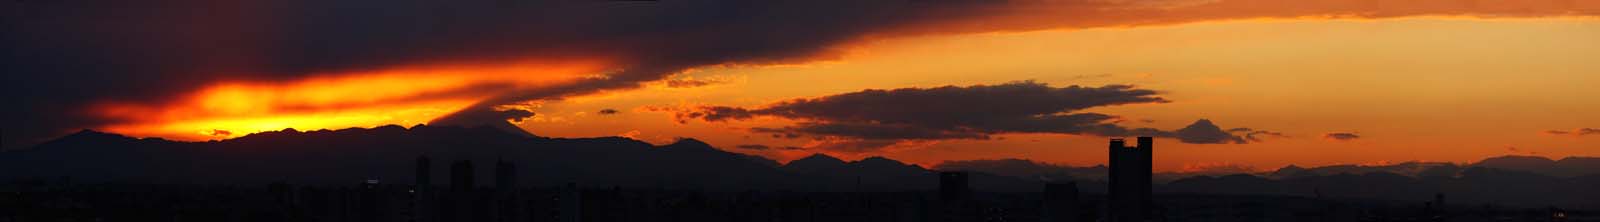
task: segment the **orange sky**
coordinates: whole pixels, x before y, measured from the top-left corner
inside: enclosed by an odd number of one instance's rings
[[[1288,164],[1319,165],[1419,160],[1465,162],[1498,155],[1600,156],[1600,136],[1550,135],[1541,132],[1600,126],[1600,101],[1584,97],[1600,94],[1600,62],[1600,18],[1576,17],[1501,19],[1425,17],[1389,19],[1249,19],[1172,25],[947,35],[880,39],[852,44],[839,59],[796,64],[701,67],[669,78],[711,83],[696,87],[669,87],[666,81],[652,82],[644,88],[524,104],[537,115],[518,124],[536,135],[559,137],[626,136],[661,145],[683,136],[701,139],[726,150],[761,155],[785,161],[811,154],[815,150],[757,151],[733,148],[745,144],[810,147],[818,142],[806,138],[780,139],[745,131],[752,127],[782,127],[795,121],[761,117],[746,121],[678,123],[670,113],[649,111],[649,107],[684,107],[700,105],[759,106],[789,99],[824,96],[870,89],[977,85],[1033,79],[1053,86],[1127,84],[1160,91],[1171,103],[1102,107],[1085,110],[1125,117],[1129,126],[1176,129],[1204,117],[1227,127],[1248,127],[1287,133],[1288,137],[1247,144],[1185,144],[1169,139],[1157,139],[1156,169],[1163,170],[1234,164],[1273,168]],[[103,103],[99,115],[137,117],[139,121],[101,127],[112,132],[190,140],[216,139],[281,128],[313,129],[423,123],[494,95],[493,87],[524,88],[546,87],[608,72],[601,62],[560,62],[438,67],[403,67],[286,82],[221,83],[198,90],[187,99],[165,104]],[[994,140],[950,140],[906,145],[871,153],[830,153],[850,159],[879,155],[927,166],[945,160],[1023,158],[1072,165],[1103,164],[1105,137],[1050,134],[1008,134]],[[1322,138],[1323,133],[1355,132],[1360,138],[1341,142]],[[618,114],[599,115],[601,109],[620,110]]]
[[[868,44],[843,60],[790,66],[709,68],[685,74],[679,78],[718,78],[723,84],[684,89],[660,87],[545,104],[539,118],[521,125],[535,134],[557,136],[629,135],[658,144],[676,137],[696,137],[727,148],[737,145],[805,146],[813,141],[769,138],[743,132],[748,127],[787,125],[787,120],[673,123],[669,114],[645,112],[635,107],[704,104],[757,106],[791,98],[812,97],[872,89],[1003,83],[1018,80],[1038,80],[1055,86],[1129,84],[1162,91],[1173,103],[1118,106],[1089,110],[1154,122],[1129,124],[1173,129],[1205,117],[1225,127],[1242,126],[1285,132],[1292,136],[1253,144],[1198,145],[1158,139],[1157,168],[1171,170],[1194,164],[1236,163],[1273,168],[1287,164],[1316,165],[1418,160],[1464,162],[1504,154],[1535,154],[1555,157],[1600,155],[1600,138],[1546,135],[1543,130],[1586,128],[1600,123],[1600,101],[1574,98],[1600,93],[1589,84],[1600,82],[1600,65],[1586,60],[1600,55],[1600,27],[1600,20],[1579,18],[1516,19],[1412,18],[1375,20],[1245,20],[1169,26],[958,35],[891,40]],[[949,159],[1024,158],[1076,165],[1103,163],[1104,138],[1066,135],[1009,135],[1003,140],[956,140],[901,150],[852,156],[879,155],[928,165]],[[1355,132],[1363,138],[1351,141],[1332,141],[1321,138],[1328,132]],[[726,149],[789,159],[805,156],[810,151],[756,152]],[[601,117],[592,113],[605,107],[635,112]]]

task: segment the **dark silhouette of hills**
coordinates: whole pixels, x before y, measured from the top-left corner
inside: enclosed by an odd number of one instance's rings
[[[228,140],[199,142],[185,142],[156,139],[139,139],[87,130],[41,144],[31,149],[0,153],[0,168],[17,170],[0,171],[0,179],[51,178],[68,177],[83,183],[113,182],[175,184],[205,184],[216,183],[261,184],[276,182],[346,185],[372,178],[391,183],[410,184],[413,179],[413,161],[424,154],[439,163],[468,159],[483,165],[504,159],[516,165],[520,185],[551,186],[573,182],[589,186],[642,188],[727,190],[884,191],[929,190],[936,188],[936,174],[922,167],[880,157],[848,162],[821,155],[780,165],[775,161],[757,156],[722,151],[698,140],[686,139],[660,146],[621,137],[580,138],[543,138],[508,132],[489,126],[470,127],[418,125],[408,129],[400,126],[309,131],[303,132],[292,129],[254,134]],[[1039,182],[992,175],[974,176],[975,187],[994,190],[1035,191],[1042,187]],[[433,184],[445,185],[449,170],[436,164],[432,169]],[[492,184],[492,168],[477,168],[477,184]]]
[[[1102,180],[1106,177],[1107,167],[1103,165],[1099,165],[1088,167],[1076,167],[1052,164],[1022,159],[997,159],[993,160],[967,160],[947,161],[934,166],[934,169],[943,170],[952,170],[984,172],[1005,176],[1036,179],[1046,181],[1069,181],[1083,179]]]
[[[686,139],[660,146],[621,137],[579,138],[547,138],[518,134],[487,126],[471,127],[418,125],[410,128],[395,126],[308,131],[286,130],[254,134],[222,141],[190,142],[135,138],[86,130],[23,150],[0,152],[0,180],[70,177],[75,183],[238,184],[276,183],[347,185],[368,179],[381,179],[384,183],[411,184],[415,158],[426,155],[437,163],[468,159],[485,165],[502,159],[516,165],[520,185],[553,186],[575,181],[583,186],[736,191],[747,190],[841,191],[924,191],[937,189],[937,170],[970,171],[973,188],[991,192],[1039,192],[1047,182],[1075,181],[1083,192],[1104,193],[1105,166],[1073,167],[1018,159],[950,161],[929,169],[879,156],[849,162],[820,154],[782,164],[766,158],[723,151],[698,140]],[[1169,180],[1156,180],[1157,193],[1185,193],[1294,196],[1357,199],[1423,201],[1440,192],[1449,195],[1453,203],[1490,203],[1533,206],[1556,205],[1600,209],[1600,173],[1597,158],[1575,157],[1553,160],[1540,157],[1510,156],[1491,158],[1471,164],[1412,162],[1379,166],[1341,165],[1306,168],[1292,165],[1273,171],[1223,175],[1171,173],[1156,174]],[[436,163],[432,169],[434,184],[446,186],[449,170]],[[492,167],[480,167],[476,184],[493,184]]]
[[[1349,164],[1322,166],[1308,168],[1295,165],[1289,165],[1273,171],[1257,172],[1244,171],[1230,172],[1197,172],[1193,173],[1173,172],[1156,172],[1154,181],[1169,182],[1180,179],[1201,176],[1217,177],[1235,174],[1249,174],[1267,178],[1278,179],[1346,174],[1364,174],[1382,172],[1414,177],[1456,177],[1464,169],[1478,167],[1519,171],[1555,177],[1575,177],[1600,174],[1600,158],[1590,157],[1567,157],[1558,161],[1536,156],[1502,156],[1489,158],[1475,163],[1463,165],[1445,162],[1406,162],[1383,165],[1359,165]],[[1048,181],[1060,178],[1071,178],[1068,180],[1105,180],[1105,166],[1078,167],[1052,164],[1022,159],[996,159],[994,160],[958,160],[948,161],[935,165],[932,169],[941,170],[958,170],[984,172],[1000,175],[1023,178],[1031,178]]]
[[[1532,172],[1547,175],[1563,177],[1572,177],[1588,175],[1600,174],[1600,158],[1592,157],[1569,157],[1558,160],[1552,160],[1544,157],[1532,156],[1504,156],[1500,157],[1489,158],[1471,165],[1478,167],[1494,168]]]
[[[1224,175],[1209,175],[1201,173],[1158,173],[1154,175],[1156,193],[1182,193],[1237,195],[1275,195],[1385,201],[1406,201],[1415,202],[1430,201],[1434,194],[1446,194],[1454,203],[1518,205],[1523,206],[1548,206],[1553,205],[1600,209],[1600,182],[1600,168],[1595,165],[1596,158],[1584,157],[1571,157],[1556,161],[1541,157],[1508,156],[1490,158],[1471,164],[1462,165],[1442,162],[1408,162],[1385,165],[1335,165],[1308,168],[1292,165],[1267,172],[1242,172]],[[1072,177],[1088,192],[1104,192],[1104,170],[1103,166],[1085,167],[1064,166],[1019,159],[979,160],[950,161],[936,165],[935,169],[976,171],[1022,178],[1049,178]]]
[[[1218,177],[1203,176],[1181,179],[1157,188],[1158,192],[1248,195],[1282,195],[1347,199],[1357,199],[1399,201],[1427,201],[1435,194],[1446,194],[1452,203],[1475,204],[1494,204],[1524,206],[1567,206],[1591,209],[1600,209],[1600,190],[1593,189],[1600,186],[1600,175],[1565,178],[1520,171],[1481,167],[1472,167],[1460,171],[1458,177],[1416,177],[1381,171],[1362,174],[1350,174],[1346,173],[1322,176],[1305,176],[1274,180],[1254,175],[1241,174]]]

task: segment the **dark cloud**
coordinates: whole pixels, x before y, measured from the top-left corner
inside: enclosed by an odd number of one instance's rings
[[[784,151],[793,150],[805,150],[805,148],[793,146],[772,146],[756,144],[746,144],[742,145],[736,146],[736,148],[759,151],[776,150]]]
[[[861,154],[875,152],[894,145],[901,144],[904,140],[863,139],[865,140],[828,140],[811,148],[817,150],[822,150],[852,154]]]
[[[607,108],[608,109],[604,109],[597,111],[598,114],[605,115],[612,115],[620,113],[621,112],[615,109],[611,109]]]
[[[1581,128],[1570,131],[1560,130],[1550,130],[1544,132],[1548,134],[1559,135],[1569,135],[1582,136],[1600,134],[1600,128]]]
[[[779,138],[792,139],[802,137],[797,133],[790,127],[778,128],[754,127],[747,130],[754,133],[764,133],[769,134],[773,138]],[[686,120],[680,120],[679,123],[686,123]]]
[[[517,127],[509,122],[520,122],[535,115],[532,111],[520,109],[482,108],[461,111],[433,120],[428,124],[433,125],[476,127],[486,126],[515,134],[529,136],[533,135]]]
[[[783,1],[701,0],[635,2],[539,0],[391,1],[351,0],[221,1],[193,0],[113,1],[12,1],[0,15],[1,68],[5,66],[4,89],[8,105],[25,108],[5,111],[6,124],[28,130],[5,130],[6,143],[68,132],[72,129],[126,121],[83,114],[86,105],[98,101],[162,102],[213,83],[229,81],[287,81],[325,74],[424,64],[477,65],[530,61],[604,61],[612,71],[601,76],[554,87],[485,89],[491,96],[462,112],[488,112],[483,108],[536,99],[554,99],[609,90],[630,89],[687,69],[712,65],[786,64],[839,57],[848,42],[915,35],[1164,24],[1239,18],[1335,16],[1356,17],[1386,17],[1422,15],[1540,16],[1582,14],[1596,11],[1567,4],[1541,4],[1536,1],[1514,1],[1491,4],[1462,4],[1453,0],[1404,1],[1400,4],[1375,4],[1368,1],[1321,0],[1301,1],[1229,0],[1188,3],[1129,1],[874,1],[845,0]]]
[[[1358,139],[1362,137],[1357,134],[1352,132],[1333,132],[1329,133],[1325,133],[1322,138],[1336,141],[1348,141]]]
[[[435,120],[430,124],[445,125],[471,125],[471,123],[506,122],[504,121],[519,122],[535,115],[533,112],[521,109],[485,109],[485,110],[469,112],[461,112]]]
[[[227,136],[231,136],[233,133],[231,131],[218,129],[213,129],[215,130],[211,130],[208,134],[214,136],[222,136],[226,137]]]
[[[796,125],[779,128],[762,128],[752,129],[752,132],[761,133],[772,133],[781,134],[785,138],[795,138],[802,134],[811,135],[842,136],[863,139],[990,139],[990,134],[974,132],[950,131],[920,127],[907,124],[899,124],[895,125],[862,123],[828,123],[804,122]]]
[[[1256,130],[1254,131],[1248,131],[1244,136],[1246,140],[1253,141],[1262,141],[1264,136],[1265,137],[1286,138],[1290,136],[1280,132],[1267,131],[1263,130]]]
[[[1148,128],[1128,128],[1116,124],[1117,116],[1079,111],[1088,108],[1132,104],[1162,103],[1169,102],[1157,96],[1157,92],[1125,85],[1052,87],[1038,82],[1022,81],[996,85],[952,86],[929,88],[907,88],[888,90],[870,90],[811,98],[797,99],[779,102],[759,108],[708,106],[689,109],[672,109],[680,122],[696,119],[712,122],[749,119],[763,116],[800,121],[794,125],[772,128],[751,128],[749,132],[769,134],[776,138],[795,138],[805,134],[822,140],[843,141],[822,147],[828,150],[857,151],[909,141],[925,141],[951,139],[993,139],[996,134],[1015,133],[1051,133],[1123,137],[1128,136],[1151,136],[1173,138],[1185,143],[1206,144],[1244,143],[1260,140],[1259,135],[1281,135],[1280,133],[1242,128],[1226,131],[1208,120],[1202,119],[1182,129],[1171,131]]]
[[[751,150],[760,150],[762,151],[771,149],[771,147],[765,145],[753,144],[743,144],[745,145],[740,145],[736,146],[737,148]]]
[[[706,80],[680,79],[676,79],[672,80],[667,80],[666,85],[670,88],[691,88],[704,86],[721,83],[722,82]]]
[[[1064,87],[1053,87],[1033,81],[1023,81],[995,85],[949,86],[930,88],[907,88],[888,90],[871,89],[862,91],[815,98],[804,98],[780,102],[760,109],[719,106],[703,107],[683,113],[679,117],[716,121],[748,119],[759,115],[795,119],[859,122],[872,122],[882,124],[907,124],[930,128],[948,129],[963,126],[1002,125],[1020,131],[1038,131],[1061,127],[1037,124],[1043,122],[1081,125],[1085,122],[1095,123],[1111,119],[1111,116],[1090,113],[1070,114],[1065,113],[1093,107],[1147,103],[1163,103],[1168,101],[1157,96],[1154,90],[1136,89],[1127,85],[1111,85],[1099,87],[1070,86]]]

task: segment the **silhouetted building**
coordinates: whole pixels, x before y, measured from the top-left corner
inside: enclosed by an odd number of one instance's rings
[[[473,166],[470,160],[461,160],[452,164],[451,169],[451,189],[457,191],[462,191],[471,190],[475,187],[474,182],[475,182]]]
[[[940,191],[940,200],[947,201],[954,201],[965,200],[970,196],[969,178],[967,172],[953,171],[949,172],[940,172],[940,183],[939,187]]]
[[[1138,137],[1137,147],[1127,147],[1124,140],[1116,138],[1110,140],[1108,160],[1110,164],[1109,171],[1108,203],[1109,221],[1118,222],[1142,222],[1147,220],[1152,208],[1151,177],[1153,137]]]
[[[387,212],[383,200],[384,194],[380,187],[381,183],[378,179],[368,179],[359,185],[359,189],[355,190],[355,197],[351,202],[353,205],[349,215],[354,221],[365,222],[375,222],[384,220]]]
[[[1041,221],[1048,222],[1072,222],[1079,221],[1080,213],[1079,195],[1076,183],[1072,182],[1064,183],[1046,183],[1043,195],[1044,199],[1040,210],[1041,214]]]
[[[427,186],[431,184],[431,166],[430,159],[425,156],[419,156],[416,160],[415,177],[415,181],[414,185],[419,189],[423,189]]]
[[[582,192],[578,187],[576,183],[568,183],[566,186],[559,190],[559,194],[554,198],[557,205],[557,211],[553,211],[552,220],[560,222],[576,222],[583,221],[581,212],[583,212]]]
[[[497,161],[496,168],[496,188],[509,191],[515,189],[516,179],[516,173],[514,165],[511,163],[502,161]]]
[[[426,222],[437,221],[433,217],[437,214],[434,210],[436,206],[434,196],[434,190],[431,183],[431,161],[426,155],[417,157],[415,163],[415,179],[413,188],[407,194],[408,203],[407,208],[403,214],[405,221],[414,222]]]
[[[1438,207],[1442,208],[1446,207],[1445,197],[1443,193],[1436,193],[1433,204]]]

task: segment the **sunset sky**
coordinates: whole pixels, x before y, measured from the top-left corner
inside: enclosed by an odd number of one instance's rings
[[[1468,162],[1499,155],[1600,156],[1600,99],[1600,29],[1600,0],[1274,1],[1270,0],[1148,1],[837,1],[750,3],[663,0],[655,3],[536,1],[526,3],[440,2],[376,6],[314,2],[235,4],[204,1],[163,1],[156,4],[10,1],[4,14],[6,57],[6,110],[5,148],[16,149],[86,128],[136,136],[201,142],[293,127],[302,130],[425,124],[484,125],[507,121],[535,135],[551,137],[623,136],[662,145],[684,137],[701,139],[721,149],[787,161],[820,152],[850,160],[879,155],[926,166],[949,160],[1020,158],[1075,166],[1104,164],[1107,137],[1156,135],[1155,169],[1175,171],[1220,167],[1248,167],[1267,170],[1290,164],[1309,166],[1417,161]]]

